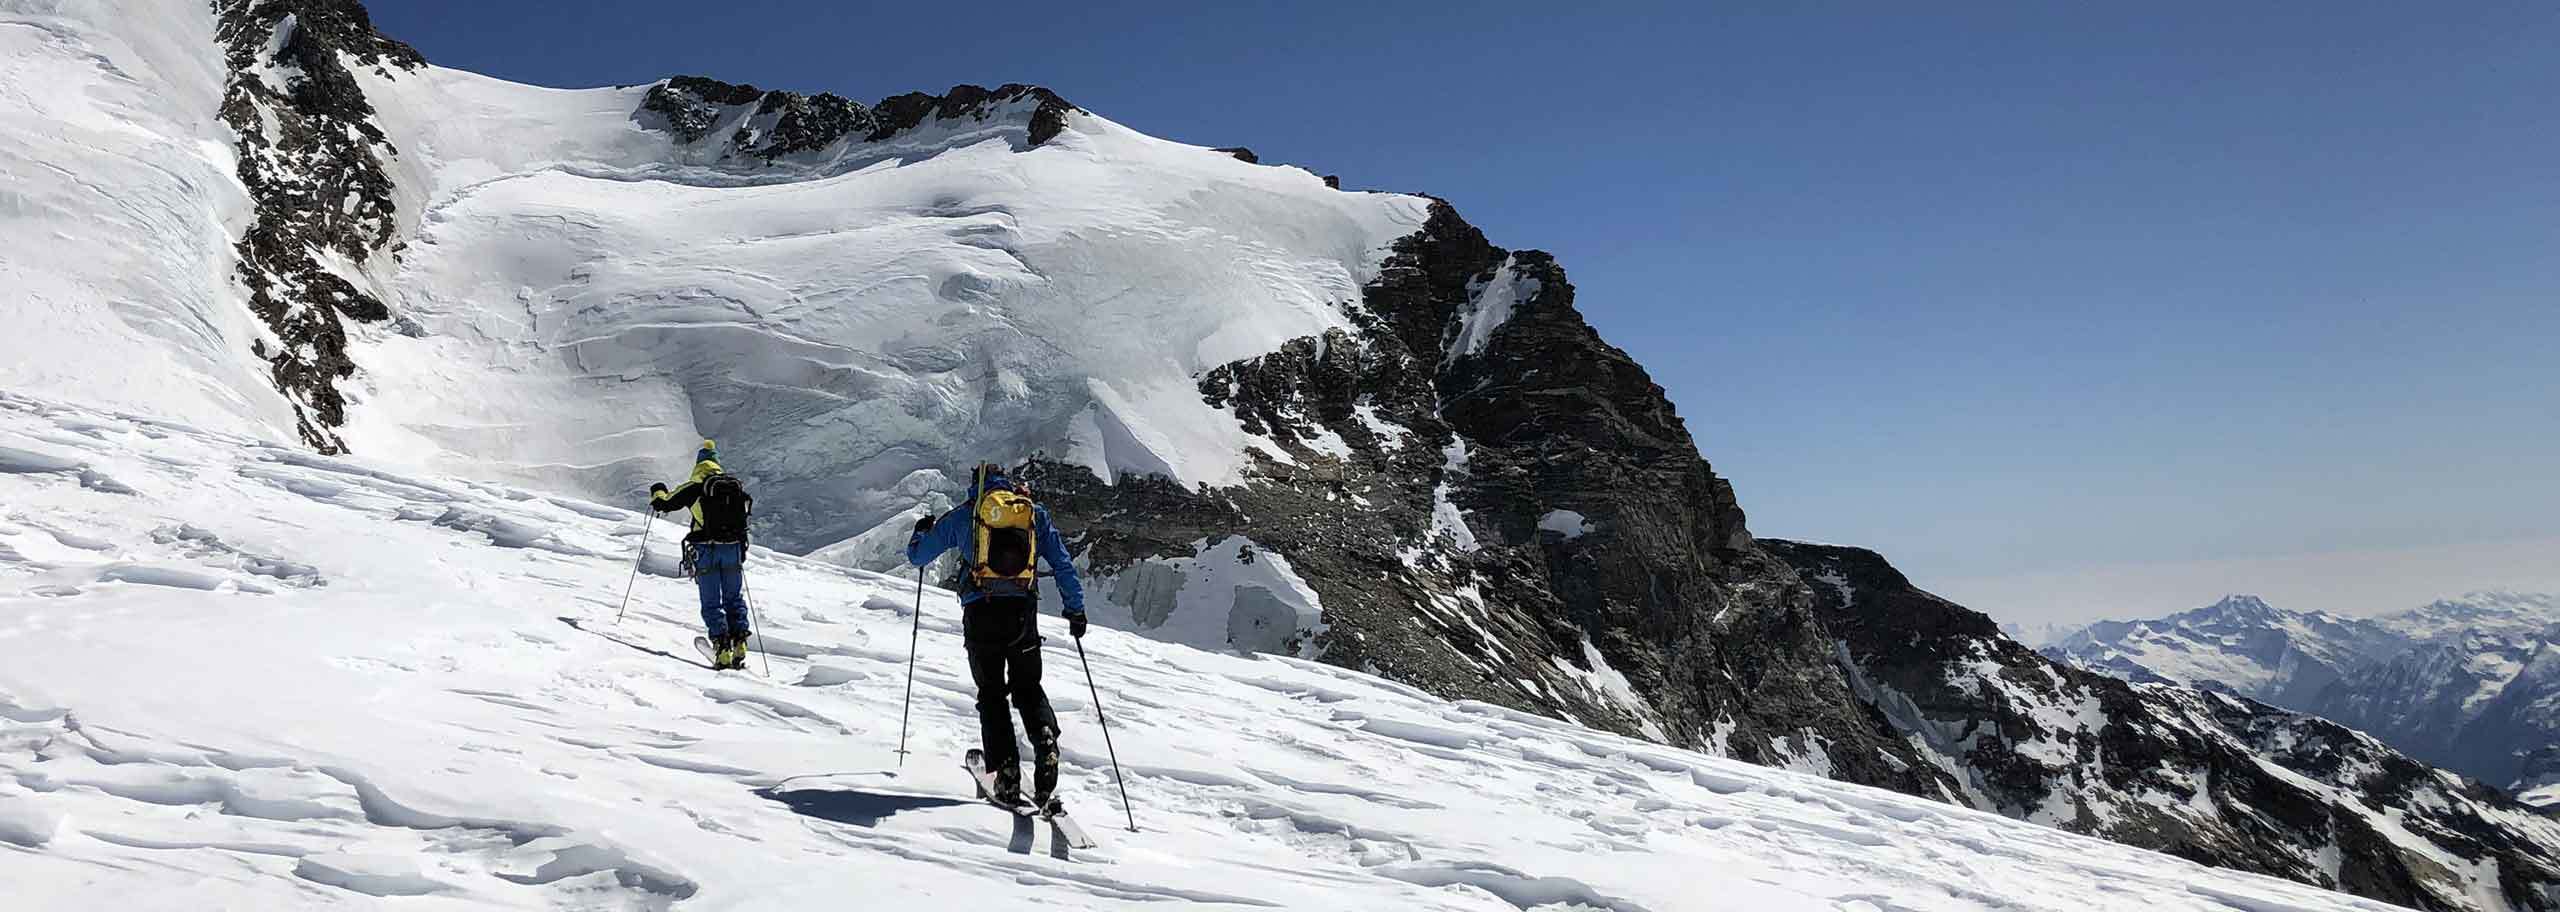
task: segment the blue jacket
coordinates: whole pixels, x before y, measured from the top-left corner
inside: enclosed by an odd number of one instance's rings
[[[973,487],[966,499],[938,519],[930,531],[912,534],[907,550],[907,558],[913,566],[922,567],[950,549],[974,546],[974,511],[981,489]],[[1084,614],[1082,587],[1070,554],[1052,525],[1044,508],[1034,504],[1035,545],[1040,559],[1047,564],[1063,601],[1062,615]],[[965,587],[959,598],[964,605],[982,600],[986,593],[973,587]],[[1001,476],[990,476],[990,489],[1007,487],[1010,483]]]

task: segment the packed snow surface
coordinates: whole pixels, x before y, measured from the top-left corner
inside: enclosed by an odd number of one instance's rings
[[[0,856],[12,909],[86,909],[111,892],[124,908],[367,906],[391,896],[421,908],[708,908],[912,907],[1433,909],[2380,910],[2387,907],[1878,790],[1705,757],[1478,704],[1443,702],[1359,673],[1289,658],[1212,653],[1098,628],[1083,641],[1125,770],[1138,832],[1128,832],[1071,641],[1048,619],[1048,690],[1065,722],[1066,800],[1101,845],[1080,852],[971,799],[955,758],[975,737],[952,597],[925,591],[910,756],[900,765],[896,748],[914,583],[757,551],[747,573],[767,652],[744,673],[703,669],[686,644],[697,628],[690,583],[671,577],[678,528],[617,509],[463,477],[411,474],[161,421],[0,393],[0,440],[22,468],[0,477]],[[628,617],[615,610],[646,533]]]

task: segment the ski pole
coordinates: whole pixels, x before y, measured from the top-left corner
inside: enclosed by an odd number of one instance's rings
[[[627,611],[629,598],[636,583],[636,576],[645,560],[647,546],[649,535],[654,525],[654,517],[644,517],[644,530],[638,555],[635,559],[633,568],[626,586],[626,590],[615,623],[619,625]]]
[[[910,661],[908,667],[906,695],[902,704],[901,735],[898,751],[899,764],[902,768],[904,757],[908,754],[907,743],[909,717],[911,710],[914,673],[920,627],[921,607],[926,568],[918,567],[915,610],[912,616]]]
[[[757,642],[757,649],[764,671],[764,677],[771,678],[770,655],[766,649],[762,639],[762,625],[760,615],[755,608],[751,596],[751,589],[746,582],[741,567],[741,597],[750,609],[751,623],[751,630]],[[741,560],[743,564],[745,545],[741,544]]]
[[[1125,777],[1122,773],[1109,732],[1107,718],[1102,711],[1098,691],[1080,637],[1075,639],[1078,656],[1088,679],[1089,691],[1092,695],[1099,723],[1105,738],[1107,751],[1112,762],[1115,780],[1123,797],[1124,814],[1128,817],[1128,830],[1134,833],[1139,831],[1134,822],[1134,812],[1126,790]]]

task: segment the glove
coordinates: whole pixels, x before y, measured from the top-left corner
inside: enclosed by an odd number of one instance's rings
[[[935,524],[935,517],[928,515],[918,517],[913,528],[915,533],[920,535],[931,531]]]
[[[1068,622],[1071,637],[1080,639],[1085,635],[1088,625],[1087,614],[1081,610],[1070,610],[1062,613]]]

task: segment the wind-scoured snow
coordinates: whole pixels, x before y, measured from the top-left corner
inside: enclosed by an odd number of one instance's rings
[[[98,0],[79,4],[0,3],[0,209],[0,321],[8,326],[10,355],[0,359],[0,389],[42,391],[120,407],[183,415],[210,429],[291,436],[293,416],[251,346],[276,343],[231,282],[233,242],[249,216],[250,199],[238,180],[229,131],[217,117],[226,76],[204,3],[177,16],[150,0]]]
[[[1341,306],[1357,300],[1390,242],[1422,224],[1425,199],[1333,190],[1302,169],[1250,165],[1204,149],[1150,138],[1088,113],[1070,113],[1067,131],[1033,148],[1021,119],[974,121],[744,167],[682,145],[634,116],[646,88],[552,91],[431,67],[409,75],[364,74],[366,91],[401,156],[403,211],[419,214],[414,239],[388,282],[393,308],[424,331],[376,337],[354,355],[373,391],[346,434],[360,452],[418,455],[417,465],[477,470],[548,487],[619,496],[679,467],[695,437],[718,438],[769,503],[826,503],[774,517],[774,543],[809,549],[877,527],[915,502],[894,490],[914,473],[1049,452],[1113,478],[1128,472],[1223,486],[1243,479],[1251,438],[1232,414],[1202,403],[1196,374],[1348,323]]]
[[[675,526],[654,529],[625,619],[614,616],[645,526],[638,516],[468,477],[408,475],[374,460],[325,458],[149,419],[0,393],[0,444],[115,476],[135,493],[106,493],[65,471],[0,474],[0,867],[15,909],[90,908],[109,890],[120,908],[278,908],[399,901],[429,908],[804,908],[845,904],[950,908],[1681,909],[2382,910],[2383,906],[1891,793],[1679,751],[1480,704],[1442,702],[1367,675],[1299,660],[1204,652],[1099,628],[1085,640],[1141,829],[1128,833],[1072,650],[1055,618],[1046,620],[1049,690],[1065,723],[1066,799],[1102,844],[1083,852],[971,800],[955,758],[976,736],[952,597],[925,593],[909,759],[896,762],[913,582],[757,551],[747,573],[772,673],[712,673],[684,645],[696,631],[691,584],[673,577]],[[539,535],[499,535],[435,521],[457,510]],[[193,577],[116,578],[121,564],[178,568]],[[302,569],[306,585],[281,585],[268,569],[280,561]]]

